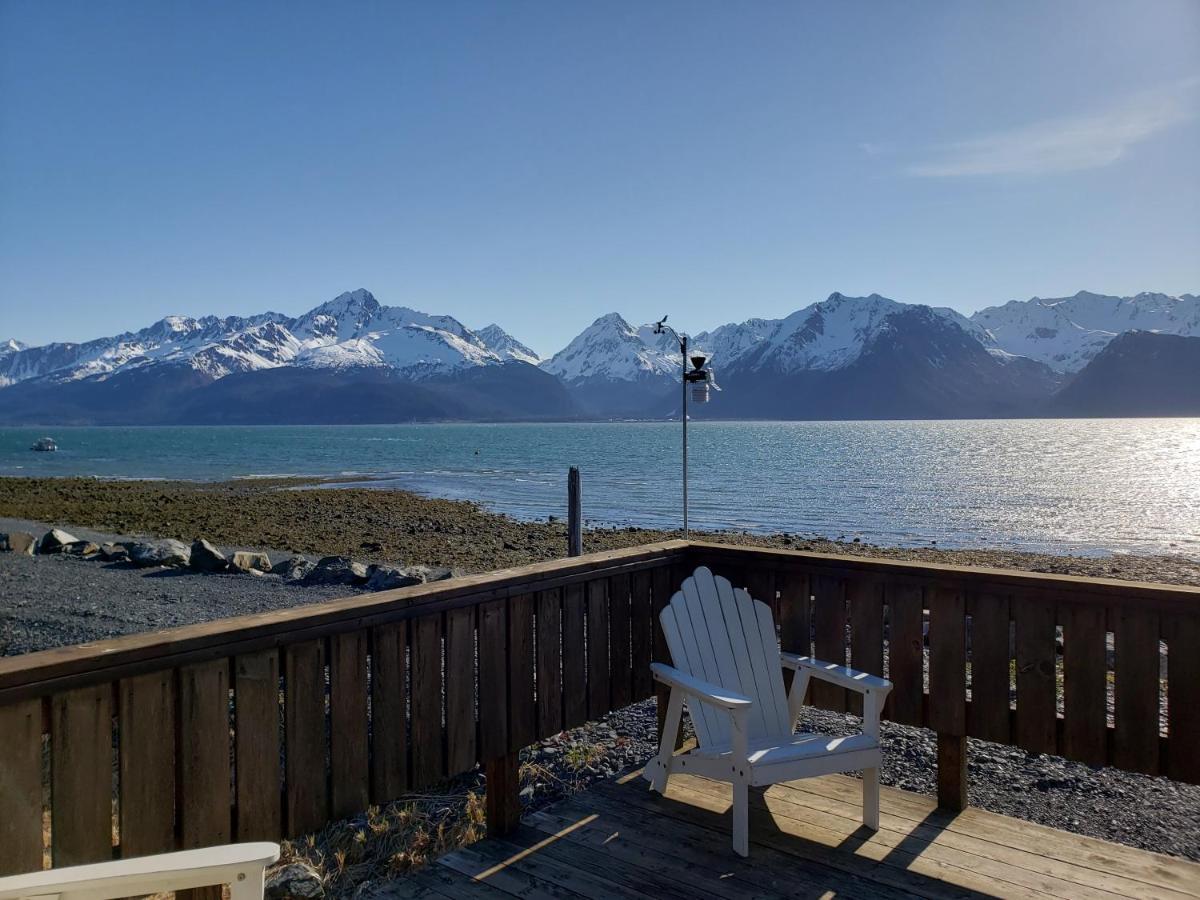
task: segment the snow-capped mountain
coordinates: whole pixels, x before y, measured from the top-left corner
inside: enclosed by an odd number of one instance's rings
[[[479,329],[475,333],[487,348],[501,357],[518,360],[534,365],[540,364],[542,360],[538,354],[502,329],[498,324],[493,323]]]
[[[368,291],[362,289],[345,293],[295,318],[271,312],[251,317],[168,317],[142,330],[79,344],[58,343],[32,348],[11,340],[0,346],[0,387],[42,377],[61,382],[98,377],[158,364],[182,365],[217,380],[231,374],[288,366],[339,369],[370,367],[396,369],[409,378],[421,378],[515,359],[534,362],[537,356],[497,327],[489,336],[478,335],[450,316],[432,315],[405,307],[385,307]]]
[[[541,364],[542,369],[557,377],[569,386],[576,386],[590,382],[643,382],[677,374],[680,366],[678,356],[670,353],[670,335],[653,335],[653,325],[632,326],[617,313],[610,313],[597,319],[563,349]]]
[[[1189,294],[1175,296],[1148,292],[1129,297],[1108,296],[1082,291],[1070,297],[1014,301],[981,310],[972,315],[971,321],[985,331],[984,342],[987,347],[1039,361],[1062,373],[1078,372],[1117,335],[1134,330],[1200,337],[1200,297]]]

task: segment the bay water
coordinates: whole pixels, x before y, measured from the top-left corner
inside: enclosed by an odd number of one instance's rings
[[[1131,552],[1200,555],[1200,419],[804,422],[697,422],[689,424],[690,513],[692,528],[796,533],[890,545],[1007,548],[1093,555]],[[278,475],[335,476],[350,484],[477,501],[490,509],[527,520],[565,515],[567,469],[574,464],[582,469],[585,519],[591,524],[678,528],[681,520],[680,423],[470,424],[412,424],[381,426],[133,427],[0,428],[0,476],[68,476],[208,480]],[[31,452],[30,444],[47,433],[59,442],[58,453]]]

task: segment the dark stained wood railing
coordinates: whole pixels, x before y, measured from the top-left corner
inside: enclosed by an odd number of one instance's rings
[[[489,775],[488,812],[493,827],[512,824],[517,802],[517,750],[562,730],[650,696],[652,604],[673,581],[665,576],[687,547],[676,542],[591,555],[371,595],[0,659],[0,874],[128,856],[236,841],[274,839],[297,835],[485,764]]]
[[[931,728],[939,735],[939,801],[952,808],[966,804],[966,736],[1084,761],[1200,784],[1200,588],[695,543],[689,548],[687,566],[705,564],[774,603],[784,649],[846,663],[889,678],[895,683],[884,714],[894,722]],[[811,702],[826,709],[855,711],[843,690],[826,687],[812,691]]]
[[[550,735],[651,696],[650,659],[668,659],[656,615],[692,568],[704,563],[773,605],[785,649],[845,662],[890,678],[895,685],[884,714],[893,721],[932,728],[938,733],[940,801],[951,808],[965,803],[967,735],[1200,784],[1200,589],[867,559],[678,541],[592,555],[315,605],[0,659],[0,874],[232,841],[289,837],[483,765],[488,775],[488,826],[503,832],[518,816],[517,751]],[[828,709],[857,711],[855,695],[821,685],[811,700]],[[1164,729],[1158,718],[1164,697],[1170,700]],[[1160,641],[1167,647],[1165,674],[1160,672]]]

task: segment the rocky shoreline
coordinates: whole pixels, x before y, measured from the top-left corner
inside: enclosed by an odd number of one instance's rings
[[[559,558],[567,545],[564,521],[525,522],[487,511],[475,503],[422,497],[402,491],[337,486],[335,480],[257,479],[222,482],[107,481],[85,478],[40,479],[4,477],[0,479],[0,517],[89,528],[126,536],[148,535],[190,542],[200,537],[222,546],[263,548],[318,557],[334,555],[401,566],[412,563],[478,572]],[[883,547],[855,541],[835,541],[802,534],[759,535],[733,531],[693,532],[693,537],[730,543],[968,566],[982,566],[1128,580],[1200,585],[1200,559],[1180,555],[1084,557],[989,549],[944,549],[936,547]],[[584,552],[613,549],[679,537],[677,532],[630,527],[585,529]]]

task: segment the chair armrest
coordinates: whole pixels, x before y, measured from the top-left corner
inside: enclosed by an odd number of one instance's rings
[[[0,898],[26,897],[47,894],[63,897],[82,896],[91,898],[135,896],[229,883],[254,872],[261,882],[261,872],[279,858],[279,847],[276,843],[258,842],[219,846],[47,870],[0,879]]]
[[[712,706],[731,711],[750,707],[753,701],[749,698],[737,693],[709,683],[662,663],[652,663],[651,668],[654,679]]]
[[[797,671],[802,670],[806,671],[816,678],[862,693],[869,691],[890,692],[893,683],[885,679],[838,664],[819,660],[809,657],[783,652],[781,656],[781,662],[784,667]]]

